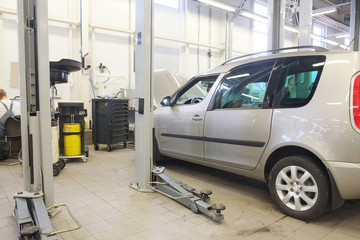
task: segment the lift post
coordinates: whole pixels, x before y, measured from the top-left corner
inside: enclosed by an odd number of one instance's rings
[[[203,213],[215,221],[221,221],[224,217],[220,212],[226,208],[223,204],[208,205],[209,196],[212,192],[209,190],[202,190],[199,192],[195,189],[173,178],[166,172],[164,167],[153,167],[153,148],[152,144],[153,138],[153,106],[152,102],[153,83],[152,85],[153,61],[153,0],[136,0],[136,14],[135,48],[136,98],[137,102],[135,112],[135,140],[136,144],[135,163],[135,172],[136,170],[135,182],[129,186],[138,191],[145,192],[157,191],[189,208],[196,213]]]
[[[18,28],[19,48],[21,107],[21,133],[23,168],[23,178],[24,190],[19,192],[14,195],[15,203],[14,215],[18,225],[19,234],[19,238],[49,240],[54,240],[58,238],[50,233],[54,233],[46,208],[53,205],[54,199],[51,140],[51,129],[49,95],[49,70],[48,47],[48,14],[47,1],[25,0],[18,0]]]
[[[153,56],[153,0],[136,0],[136,20],[135,43],[135,98],[136,102],[135,113],[135,138],[136,144],[135,159],[135,172],[136,170],[135,182],[130,185],[134,189],[139,191],[146,192],[151,191],[147,184],[151,178],[152,152],[152,140],[153,118],[152,90]]]

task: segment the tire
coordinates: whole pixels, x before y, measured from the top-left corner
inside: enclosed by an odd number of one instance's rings
[[[53,167],[53,176],[58,176],[61,170],[60,167],[54,164]]]
[[[330,197],[330,184],[328,176],[325,170],[321,167],[310,157],[298,155],[300,156],[295,156],[285,157],[275,164],[270,173],[269,182],[269,190],[272,198],[275,203],[284,213],[297,219],[306,220],[314,219],[324,214],[329,209]]]
[[[112,146],[108,145],[107,147],[107,151],[110,152],[112,151]]]
[[[65,160],[61,159],[60,161],[59,159],[59,168],[62,169],[66,166],[66,164]]]
[[[94,150],[97,151],[99,150],[99,145],[98,144],[94,144]]]
[[[153,146],[153,163],[154,165],[158,165],[164,160],[164,156],[161,155],[159,149],[157,142],[157,141],[154,137]]]

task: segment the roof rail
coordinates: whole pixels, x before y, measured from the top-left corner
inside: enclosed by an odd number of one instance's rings
[[[330,51],[327,49],[322,47],[316,46],[307,45],[305,46],[299,46],[283,48],[270,50],[259,52],[248,54],[241,56],[235,57],[225,61],[220,65],[224,65],[235,60],[243,58],[257,55],[265,53],[278,53],[282,51],[297,49],[314,49],[316,53],[317,52],[323,52]]]

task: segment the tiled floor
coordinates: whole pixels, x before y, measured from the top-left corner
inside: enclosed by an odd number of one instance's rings
[[[128,149],[116,149],[109,153],[104,147],[95,152],[91,148],[89,162],[73,161],[68,163],[59,176],[55,177],[54,182],[56,203],[66,203],[83,227],[79,230],[58,235],[58,239],[95,240],[115,239],[142,240],[160,239],[158,240],[217,239],[225,240],[238,239],[252,240],[257,239],[293,239],[354,240],[360,238],[360,200],[349,201],[340,209],[329,213],[323,217],[308,223],[285,216],[276,209],[272,203],[268,192],[264,184],[259,182],[231,174],[174,160],[169,161],[165,165],[170,173],[178,179],[196,188],[207,188],[212,189],[211,202],[221,202],[226,205],[225,218],[222,223],[217,223],[200,214],[195,214],[190,210],[158,193],[140,193],[128,188],[129,183],[134,181],[135,174],[134,163],[135,151]],[[22,189],[21,166],[0,167],[0,239],[8,240],[17,239],[16,227],[12,214],[14,202],[12,194]],[[65,209],[52,219],[53,226],[58,230],[75,226]],[[358,183],[354,183],[354,187],[359,187]]]

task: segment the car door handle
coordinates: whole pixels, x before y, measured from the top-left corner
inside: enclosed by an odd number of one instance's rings
[[[201,119],[203,118],[198,115],[194,115],[192,119],[192,120],[197,121],[203,120]]]

